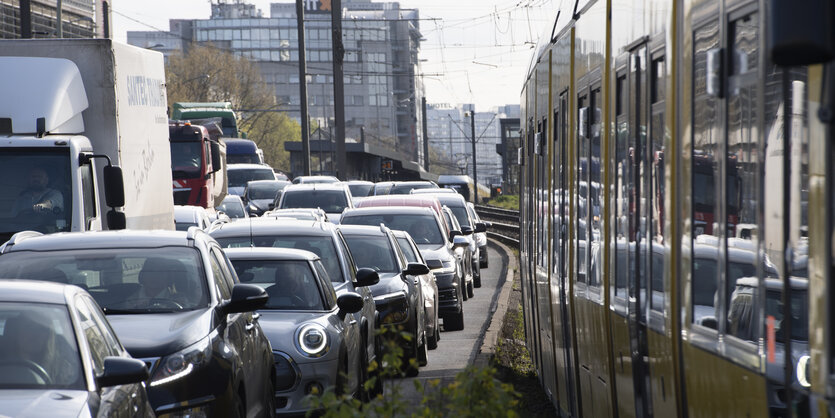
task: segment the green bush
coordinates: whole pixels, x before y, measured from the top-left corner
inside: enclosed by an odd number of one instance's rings
[[[495,378],[496,371],[493,367],[481,368],[470,366],[456,375],[454,381],[447,385],[442,385],[439,379],[428,380],[425,385],[417,378],[414,382],[417,393],[422,393],[423,397],[419,405],[413,405],[404,398],[401,388],[396,379],[402,377],[405,369],[404,354],[397,337],[409,340],[414,337],[407,332],[390,330],[379,331],[383,342],[382,364],[373,360],[369,366],[369,379],[363,385],[368,392],[374,387],[378,378],[384,379],[384,393],[364,403],[349,394],[339,395],[329,389],[323,394],[310,395],[306,399],[314,409],[307,416],[321,416],[327,418],[394,417],[427,418],[468,417],[517,417],[515,410],[518,395],[509,384],[503,384]],[[416,364],[409,365],[417,368]]]

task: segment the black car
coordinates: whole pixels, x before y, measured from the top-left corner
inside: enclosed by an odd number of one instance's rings
[[[379,276],[379,283],[370,287],[379,315],[380,326],[396,328],[402,327],[404,331],[411,333],[415,337],[408,341],[400,341],[403,345],[405,364],[413,360],[422,367],[428,363],[428,346],[424,305],[424,298],[419,280],[415,276],[431,273],[425,264],[407,262],[391,230],[384,226],[368,226],[344,225],[339,227],[359,268],[372,268]],[[418,368],[407,368],[408,373],[415,376],[418,372]]]
[[[0,277],[46,280],[74,284],[87,290],[101,307],[119,338],[133,357],[143,360],[150,370],[151,378],[148,384],[148,396],[157,415],[188,416],[232,416],[271,415],[273,411],[274,361],[269,343],[252,312],[265,304],[268,298],[264,290],[254,285],[240,284],[231,264],[215,241],[207,234],[194,227],[185,232],[173,231],[108,231],[43,235],[31,232],[20,232],[0,248]]]
[[[462,236],[449,237],[438,214],[433,209],[426,207],[417,207],[381,206],[346,210],[343,215],[342,224],[376,226],[383,224],[392,229],[407,231],[415,241],[428,266],[435,275],[439,292],[439,313],[443,319],[445,331],[462,330],[464,326],[463,302],[466,290],[466,269],[456,252],[469,244]]]
[[[56,415],[78,417],[154,417],[154,412],[149,402],[143,382],[148,379],[148,370],[142,361],[130,358],[113,331],[95,301],[81,288],[64,284],[19,280],[0,280],[0,416],[52,416]]]

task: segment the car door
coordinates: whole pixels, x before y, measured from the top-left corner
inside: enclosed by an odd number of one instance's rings
[[[247,321],[252,321],[252,312],[228,314],[225,322],[221,321],[218,331],[224,341],[236,355],[232,360],[233,368],[231,374],[233,378],[239,377],[246,380],[246,388],[258,387],[247,383],[254,382],[263,382],[263,380],[255,380],[261,372],[254,365],[251,350],[251,340],[247,326]],[[214,287],[221,304],[231,299],[232,280],[225,258],[218,247],[212,245],[210,249],[210,263],[212,272],[209,284]],[[257,391],[247,390],[246,405],[252,405],[252,400],[257,399]],[[234,381],[230,384],[237,385],[238,381]]]
[[[354,370],[358,371],[361,366],[362,340],[358,321],[351,313],[343,317],[340,322],[337,315],[333,323],[338,324],[338,328],[342,334],[349,361],[349,386],[351,388],[357,388],[364,383],[359,381],[359,374],[350,372]],[[337,307],[337,297],[332,283],[326,270],[320,261],[314,261],[313,264],[325,304],[326,309],[338,312]]]
[[[90,363],[96,377],[101,376],[104,370],[104,358],[112,356],[123,356],[125,352],[98,306],[88,295],[76,295],[74,304],[78,320],[78,328],[83,336],[82,344],[86,344],[89,350],[91,359]],[[147,416],[152,414],[152,408],[148,402],[147,395],[143,386],[139,384],[131,384],[103,388],[99,388],[97,395],[100,397],[99,402],[97,416],[116,417],[124,417]]]
[[[364,318],[367,329],[365,334],[367,338],[358,341],[364,341],[366,358],[370,360],[376,357],[375,345],[376,307],[371,291],[365,286],[355,287],[356,275],[357,269],[343,236],[341,232],[337,231],[336,236],[337,246],[341,252],[345,259],[343,266],[348,270],[348,283],[342,288],[344,292],[350,291],[359,294],[363,299],[363,309],[358,312],[351,315],[356,319],[361,326]],[[340,289],[337,288],[337,294],[340,294]],[[362,333],[361,327],[359,332]]]

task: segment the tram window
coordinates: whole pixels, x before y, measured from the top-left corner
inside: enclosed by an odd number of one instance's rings
[[[602,112],[600,108],[601,104],[601,91],[599,87],[592,90],[590,95],[589,134],[589,151],[587,163],[588,180],[587,191],[587,206],[586,211],[588,215],[587,222],[590,231],[587,235],[587,256],[591,264],[603,262],[601,257],[592,257],[592,253],[602,246],[603,231],[606,225],[602,216],[602,203],[604,198],[602,185],[601,154],[601,136]],[[602,266],[598,266],[593,272],[590,266],[589,286],[599,287],[602,282]]]
[[[692,113],[693,127],[691,167],[692,173],[692,218],[691,295],[692,305],[691,318],[694,323],[717,329],[717,316],[716,307],[719,301],[718,282],[720,254],[717,219],[721,219],[720,206],[715,204],[718,196],[719,161],[718,157],[721,153],[722,145],[718,134],[721,130],[717,113],[718,106],[717,99],[708,92],[708,52],[719,47],[719,25],[717,21],[712,21],[694,32],[693,81],[693,109]]]
[[[588,232],[587,220],[588,198],[587,161],[589,116],[588,101],[587,96],[584,95],[578,98],[578,119],[576,167],[576,183],[574,201],[576,225],[575,244],[577,282],[586,283],[587,264]]]
[[[631,162],[629,156],[629,127],[626,113],[628,109],[628,87],[626,74],[622,73],[617,76],[616,90],[617,89],[616,109],[617,107],[615,149],[614,210],[615,218],[615,255],[614,266],[615,286],[614,293],[616,298],[626,298],[627,281],[631,264],[628,257],[629,249],[628,239],[629,235],[629,187],[631,175]]]
[[[648,204],[650,212],[649,241],[651,248],[651,283],[650,309],[660,312],[664,310],[666,295],[664,289],[664,246],[665,242],[664,231],[664,205],[665,201],[664,186],[666,169],[665,164],[664,140],[665,132],[664,113],[665,109],[664,98],[665,69],[663,56],[657,56],[652,59],[650,79],[651,101],[650,142],[647,157],[650,172],[649,191],[650,202]]]

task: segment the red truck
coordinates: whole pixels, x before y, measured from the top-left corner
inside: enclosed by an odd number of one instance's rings
[[[206,126],[192,124],[188,122],[170,122],[169,127],[169,134],[172,166],[174,205],[194,205],[212,209],[222,201],[226,193],[225,163],[223,153],[223,144],[219,138],[213,138]]]

